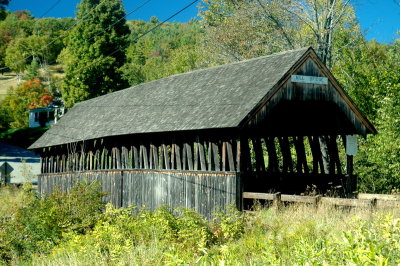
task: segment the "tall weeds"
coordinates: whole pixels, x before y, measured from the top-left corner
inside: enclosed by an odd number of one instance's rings
[[[217,213],[212,221],[205,220],[194,211],[181,208],[174,209],[164,206],[152,212],[134,207],[123,209],[114,209],[110,204],[105,207],[101,202],[101,194],[95,186],[82,185],[69,194],[59,193],[40,199],[28,192],[14,191],[16,198],[21,197],[28,200],[16,200],[14,207],[2,208],[13,214],[10,222],[2,224],[0,232],[0,252],[3,263],[46,265],[169,265],[191,264],[210,265],[216,264],[235,265],[281,264],[286,265],[331,265],[353,264],[382,265],[400,263],[400,214],[398,210],[388,210],[382,211],[337,209],[326,206],[315,207],[303,205],[296,205],[285,207],[278,211],[274,209],[259,210],[251,214],[243,214],[232,209],[227,213]]]

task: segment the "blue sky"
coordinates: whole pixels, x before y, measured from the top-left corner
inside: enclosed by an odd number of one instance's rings
[[[380,42],[387,43],[391,42],[396,38],[400,36],[395,33],[400,30],[400,5],[394,2],[400,3],[400,0],[355,0],[351,0],[356,9],[356,14],[360,22],[362,28],[366,33],[368,39],[374,38]],[[39,17],[49,9],[53,4],[58,3],[45,17],[73,17],[76,7],[80,0],[40,0],[36,1],[30,0],[11,0],[8,9],[12,11],[28,9],[35,17]],[[161,20],[165,19],[192,1],[193,0],[152,0],[139,10],[128,17],[128,19],[140,19],[148,21],[151,16],[156,16]],[[173,19],[174,21],[185,22],[191,18],[196,17],[198,10],[197,3]],[[123,0],[127,13],[139,6],[145,0]]]

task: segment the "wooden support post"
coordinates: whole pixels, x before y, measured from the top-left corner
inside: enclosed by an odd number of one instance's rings
[[[330,164],[329,160],[328,143],[328,137],[326,136],[319,136],[319,141],[320,149],[322,157],[323,165],[323,169],[322,173],[326,173],[325,174],[329,173]]]
[[[275,193],[273,195],[273,207],[279,210],[281,208],[282,204],[281,197],[281,193],[279,192]]]
[[[304,141],[304,137],[302,136],[296,136],[298,137],[294,137],[294,140],[297,158],[296,169],[298,173],[303,173],[307,174],[309,173],[309,169],[307,163],[305,151]]]
[[[372,213],[373,212],[376,210],[377,206],[377,200],[378,199],[374,198],[372,200],[371,198],[371,203],[370,204]]]
[[[250,172],[254,171],[253,170],[252,168],[251,157],[250,152],[249,141],[247,137],[242,137],[241,140],[242,156],[241,161],[242,163],[240,169],[241,167],[241,171]]]
[[[279,170],[279,164],[275,146],[274,137],[266,137],[264,138],[266,143],[268,155],[268,172],[278,172]]]
[[[164,154],[162,145],[161,144],[158,148],[156,145],[157,154],[159,154],[158,163],[158,169],[165,169]]]
[[[241,144],[241,139],[239,136],[236,140],[236,171],[240,173],[240,172],[243,167],[241,165],[242,163],[241,158],[242,154],[241,153],[242,149]]]
[[[95,169],[100,170],[101,168],[101,160],[100,156],[101,157],[100,151],[101,150],[97,149],[95,155],[95,160],[96,162]]]
[[[185,143],[182,143],[182,170],[186,170],[188,169],[187,164],[187,147]]]
[[[197,137],[197,143],[198,151],[200,162],[200,166],[202,171],[207,171],[205,155],[204,147],[202,143],[200,141],[198,135]]]
[[[137,145],[136,144],[132,145],[132,146],[133,168],[137,169],[140,168],[139,158],[138,149]]]
[[[191,145],[188,143],[184,143],[185,148],[186,152],[188,166],[188,170],[193,170],[193,155]]]
[[[181,145],[177,143],[175,145],[176,161],[176,169],[178,170],[182,170],[182,165],[181,152]],[[183,155],[182,153],[182,157]],[[183,150],[182,152],[183,153]]]
[[[143,165],[141,166],[145,169],[149,169],[150,167],[149,162],[149,158],[146,145],[142,144],[141,143],[140,147],[142,155]]]
[[[338,148],[337,145],[337,136],[335,135],[331,135],[329,141],[329,146],[330,159],[331,163],[333,166],[333,173],[335,173],[335,167],[336,169],[336,173],[340,175],[342,174]]]
[[[175,162],[177,161],[175,160],[176,156],[175,154],[176,146],[174,142],[173,141],[173,144],[171,146],[171,169],[176,169]]]
[[[168,150],[167,144],[166,146],[163,142],[162,146],[162,150],[164,155],[164,169],[171,169],[170,160]]]
[[[199,141],[198,140],[198,136],[196,136],[196,139],[193,143],[193,170],[197,171],[199,168],[199,154],[198,149],[199,149],[198,145]]]
[[[353,156],[351,155],[347,155],[347,171],[346,171],[349,176],[353,175],[353,167],[354,169],[353,162]]]
[[[226,156],[227,158],[226,153],[227,153],[226,150],[226,145],[227,147],[226,141],[223,141],[222,144],[222,149],[221,153],[222,161],[222,171],[226,171]]]
[[[93,156],[94,158],[93,151],[89,151],[89,156],[88,154],[89,158],[89,168],[88,166],[89,170],[93,170],[93,165],[94,167],[93,162],[93,158],[94,160]]]
[[[212,142],[212,149],[214,164],[215,169],[213,170],[218,171],[220,171],[221,168],[220,167],[219,150],[218,146],[216,142]]]
[[[106,170],[107,169],[109,169],[109,162],[108,155],[108,151],[107,147],[104,147],[103,152],[103,166],[102,168]]]
[[[42,173],[47,173],[47,156],[44,156],[42,160]]]
[[[158,155],[159,157],[158,149],[156,145],[151,144],[151,148],[153,149],[153,169],[157,169],[159,168],[158,165]]]
[[[259,171],[264,172],[265,170],[265,165],[263,153],[261,142],[261,139],[258,137],[254,137],[253,139],[252,137],[253,148],[255,153],[256,165],[256,171]]]
[[[212,144],[210,140],[208,143],[208,152],[207,156],[208,166],[208,171],[212,171],[214,168],[213,160],[212,155],[213,154],[212,149]]]
[[[233,153],[232,144],[232,140],[228,140],[226,143],[227,147],[226,146],[227,150],[227,154],[229,165],[229,171],[235,171],[234,155]]]
[[[315,208],[318,208],[320,202],[322,197],[321,195],[317,195],[313,198],[316,198],[314,200],[314,204]]]
[[[120,169],[122,168],[121,153],[121,148],[117,147],[115,148],[116,158],[116,169]]]
[[[316,136],[308,136],[308,138],[310,145],[311,150],[313,158],[313,168],[312,172],[315,174],[319,172],[322,173],[324,173],[323,162],[321,150],[319,143],[319,138]]]
[[[293,161],[291,155],[289,140],[287,136],[283,136],[285,137],[278,137],[279,143],[283,161],[282,171],[286,173],[288,172],[292,173],[293,171]]]

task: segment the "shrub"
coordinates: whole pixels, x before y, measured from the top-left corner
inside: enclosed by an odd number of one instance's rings
[[[23,197],[28,199],[26,204],[16,209],[15,215],[7,223],[3,225],[0,236],[0,258],[4,261],[10,261],[15,258],[26,259],[35,254],[45,254],[61,241],[64,233],[71,232],[75,234],[82,234],[94,227],[101,214],[103,206],[101,202],[102,193],[98,190],[98,184],[84,184],[82,183],[74,187],[69,194],[58,191],[50,195],[39,198],[31,191],[25,191]]]

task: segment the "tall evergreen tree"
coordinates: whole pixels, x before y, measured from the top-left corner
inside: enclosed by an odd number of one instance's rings
[[[9,0],[0,0],[0,20],[4,20],[5,16],[6,18],[5,5],[6,7],[9,3]]]
[[[125,12],[122,4],[122,0],[82,0],[78,6],[77,19],[81,20],[71,32],[66,43],[66,47],[62,52],[59,59],[64,63],[66,76],[62,85],[63,98],[67,106],[71,106],[78,102],[121,89],[127,87],[127,82],[122,79],[120,68],[125,62],[125,50],[128,44],[128,39],[129,29],[124,18]]]

